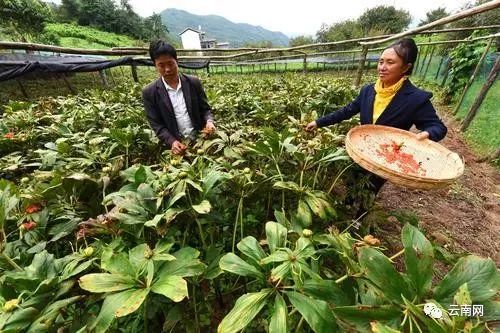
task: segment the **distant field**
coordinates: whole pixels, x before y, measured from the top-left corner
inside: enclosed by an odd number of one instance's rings
[[[65,24],[55,23],[53,24],[48,24],[45,28],[45,33],[50,33],[59,37],[60,46],[68,47],[89,48],[103,49],[106,48],[124,46],[134,46],[138,44],[138,42],[126,36],[102,31],[93,28],[75,25],[73,24]]]

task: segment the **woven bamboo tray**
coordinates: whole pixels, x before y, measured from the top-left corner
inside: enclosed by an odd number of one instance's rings
[[[378,125],[361,125],[350,130],[345,141],[347,152],[355,162],[365,169],[391,182],[402,186],[419,189],[433,189],[445,187],[451,184],[464,173],[464,163],[458,155],[432,140],[418,140],[416,134],[403,130],[391,127]]]

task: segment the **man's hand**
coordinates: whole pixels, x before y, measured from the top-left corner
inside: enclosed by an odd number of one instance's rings
[[[187,146],[181,143],[181,142],[177,140],[172,143],[172,145],[171,150],[173,154],[178,155],[182,155],[184,154],[187,147]]]
[[[311,121],[313,122],[308,123],[305,128],[305,131],[310,132],[311,132],[316,129],[317,129],[318,126],[317,125],[316,121]]]
[[[216,128],[214,124],[211,120],[209,120],[206,122],[206,126],[202,129],[202,134],[203,132],[204,137],[207,137],[212,134],[216,131]]]
[[[417,139],[420,140],[424,140],[429,138],[429,133],[427,131],[423,131],[417,134]]]

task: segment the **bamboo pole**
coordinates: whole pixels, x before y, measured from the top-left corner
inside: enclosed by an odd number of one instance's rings
[[[436,82],[439,76],[440,71],[445,58],[445,56],[441,56],[441,57],[437,71],[435,75],[434,79]]]
[[[423,59],[421,65],[419,69],[419,76],[422,72],[422,70],[425,66],[428,54],[429,54],[429,48],[432,46],[427,46],[425,50],[424,58]]]
[[[137,71],[137,66],[135,65],[131,65],[131,71],[133,79],[135,83],[139,83],[139,81]]]
[[[374,45],[387,42],[418,33],[424,31],[428,30],[434,27],[442,25],[453,22],[466,17],[477,14],[494,9],[499,8],[500,6],[500,0],[493,0],[481,5],[468,9],[452,15],[446,17],[416,28],[405,31],[401,33],[395,34],[389,37],[373,41],[365,42],[360,42],[361,45]]]
[[[307,54],[304,54],[303,63],[303,72],[306,73],[307,73]]]
[[[29,99],[29,94],[28,96],[27,92],[19,79],[16,79],[16,81],[18,84],[23,95],[26,99]]]
[[[456,115],[462,104],[465,96],[467,92],[468,91],[481,67],[493,41],[493,37],[492,39],[490,39],[475,68],[473,73],[470,77],[466,85],[463,90],[456,107],[455,108],[452,115]]]
[[[487,93],[495,80],[497,75],[500,68],[500,57],[497,58],[493,67],[489,74],[489,75],[479,94],[476,98],[461,126],[461,131],[464,132],[469,126],[472,121],[476,115]]]
[[[447,62],[446,70],[444,75],[443,80],[440,86],[443,87],[444,87],[445,84],[449,75],[449,72],[451,68],[452,63],[450,58],[449,60],[448,58],[448,64]]]
[[[109,88],[109,84],[105,73],[102,69],[100,72],[99,70],[99,74],[103,87],[108,88]]]
[[[368,46],[363,46],[363,48],[361,56],[359,61],[357,74],[356,77],[355,86],[358,87],[360,86],[361,81],[363,73],[364,65],[367,56],[368,50]]]
[[[61,73],[61,76],[63,80],[67,86],[69,90],[72,94],[77,94],[77,90],[76,89],[67,78],[65,74],[66,73]]]
[[[432,63],[432,58],[435,50],[435,46],[432,46],[431,51],[429,58],[429,60],[424,71],[423,77],[425,80],[431,61]]]

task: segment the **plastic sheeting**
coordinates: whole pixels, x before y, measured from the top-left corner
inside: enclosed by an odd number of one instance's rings
[[[0,81],[4,81],[14,79],[32,73],[60,73],[83,72],[94,72],[114,67],[127,65],[146,66],[154,66],[153,62],[149,59],[135,59],[131,57],[124,57],[113,60],[109,60],[103,57],[89,56],[50,56],[27,54],[12,53],[10,54],[0,54]],[[178,67],[193,69],[200,69],[209,67],[209,60],[204,61],[190,62],[180,62]]]

